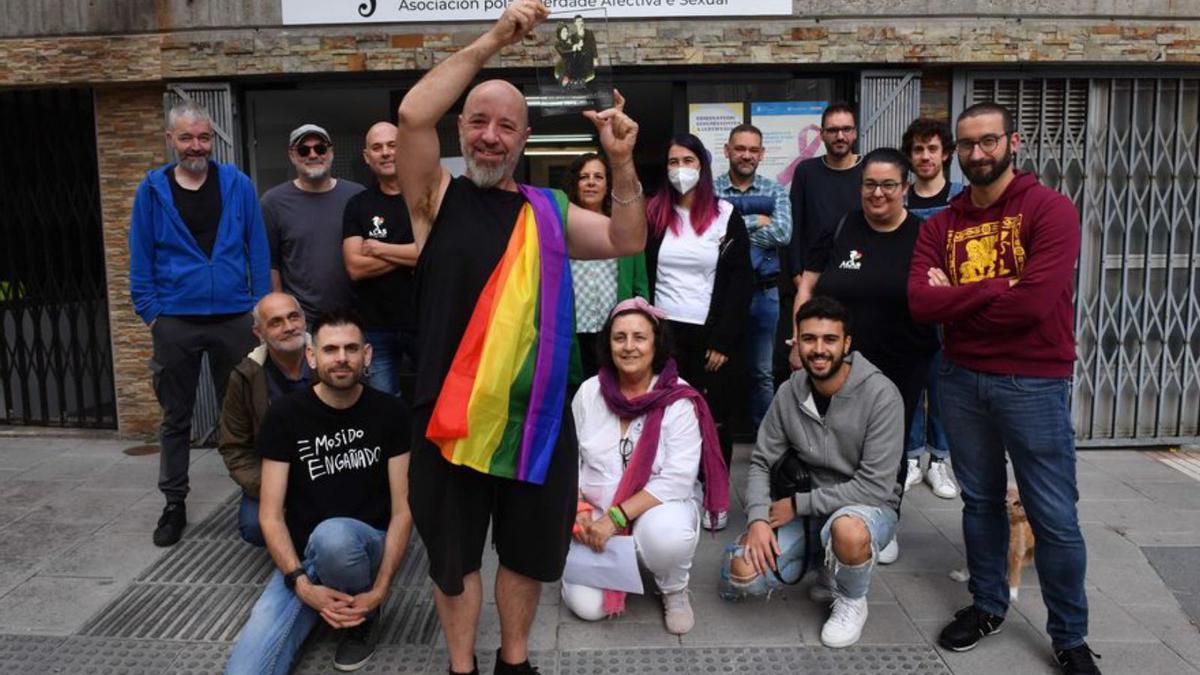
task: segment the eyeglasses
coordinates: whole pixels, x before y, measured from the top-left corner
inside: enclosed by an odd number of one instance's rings
[[[310,151],[314,153],[318,156],[324,156],[329,148],[326,144],[315,144],[313,145],[300,145],[295,147],[297,154],[301,157],[308,157]]]
[[[823,133],[831,136],[835,136],[840,134],[848,136],[856,131],[856,126],[842,126],[840,127],[827,127],[823,128]]]
[[[961,138],[956,140],[955,145],[958,152],[964,154],[972,153],[975,147],[979,146],[985,153],[989,153],[993,151],[997,148],[1000,141],[1006,137],[1004,134],[988,134],[983,136],[978,140],[965,139]]]
[[[896,194],[903,184],[901,182],[893,181],[876,182],[874,181],[864,181],[861,185],[861,190],[864,195],[873,195],[877,189],[882,191],[884,195],[890,196]]]
[[[619,450],[622,461],[622,469],[627,468],[629,462],[632,454],[634,445],[632,439],[626,437],[620,439],[619,446]]]

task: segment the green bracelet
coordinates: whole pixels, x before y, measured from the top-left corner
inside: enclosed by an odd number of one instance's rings
[[[618,528],[623,529],[627,527],[628,521],[618,506],[614,505],[608,509],[608,514]]]

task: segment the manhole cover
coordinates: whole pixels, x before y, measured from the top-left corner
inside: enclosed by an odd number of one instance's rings
[[[131,456],[142,456],[156,454],[160,452],[160,446],[157,444],[143,444],[127,448],[123,450],[124,454]]]

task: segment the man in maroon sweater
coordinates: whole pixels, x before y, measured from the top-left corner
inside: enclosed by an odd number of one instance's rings
[[[1074,365],[1073,294],[1074,265],[1081,244],[1078,212],[1066,197],[1040,184],[1034,175],[1014,170],[1012,159],[1020,144],[1007,108],[985,102],[966,109],[957,119],[957,155],[970,186],[923,225],[913,256],[908,283],[909,306],[916,321],[943,324],[945,361],[938,375],[943,418],[963,499],[963,527],[973,604],[959,612],[938,638],[944,648],[956,651],[970,650],[985,636],[999,631],[1010,600],[1006,578],[1009,522],[1006,510],[1006,450],[1036,538],[1035,558],[1056,659],[1064,673],[1099,673],[1086,642],[1088,612],[1084,584],[1087,551],[1078,525],[1074,435],[1070,415],[1071,379]]]

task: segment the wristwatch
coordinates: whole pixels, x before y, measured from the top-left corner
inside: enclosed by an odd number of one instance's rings
[[[294,590],[296,582],[298,578],[307,574],[304,568],[301,566],[292,571],[285,574],[283,578],[285,586],[290,590]]]

